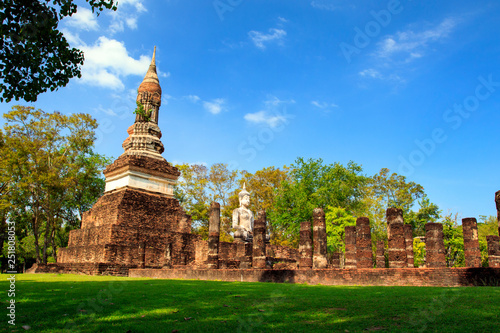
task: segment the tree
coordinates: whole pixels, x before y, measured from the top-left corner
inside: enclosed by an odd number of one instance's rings
[[[406,177],[393,172],[389,177],[390,170],[386,168],[382,168],[379,173],[371,177],[371,186],[373,187],[374,193],[382,199],[383,204],[386,208],[393,207],[402,209],[404,213],[408,213],[413,205],[418,199],[422,198],[424,194],[424,190],[422,186],[413,182],[407,182]]]
[[[102,193],[103,186],[94,186],[104,165],[108,160],[92,151],[97,123],[89,114],[63,115],[57,112],[47,113],[41,110],[36,110],[32,107],[14,106],[10,112],[4,115],[7,122],[4,126],[4,142],[7,149],[2,150],[2,160],[11,179],[9,195],[9,219],[17,221],[26,221],[29,233],[33,235],[37,262],[46,263],[51,252],[56,259],[56,234],[78,205],[74,201],[81,199],[80,205],[93,203]],[[43,249],[40,248],[40,239],[43,235]],[[6,205],[2,196],[2,206]]]
[[[427,196],[424,194],[420,202],[419,203],[420,207],[417,212],[411,211],[406,215],[405,220],[406,223],[412,225],[413,231],[414,236],[425,236],[425,223],[434,223],[441,218],[439,207],[435,204],[431,203]]]
[[[276,195],[274,207],[271,218],[271,222],[275,228],[286,231],[285,235],[291,244],[298,244],[299,227],[301,222],[311,220],[313,209],[319,207],[325,209],[329,206],[344,208],[350,215],[362,211],[363,203],[364,189],[366,182],[366,177],[361,174],[362,167],[351,161],[345,166],[339,163],[324,165],[322,159],[310,159],[306,161],[302,158],[298,158],[290,168],[290,180],[285,180]]]
[[[77,6],[73,0],[3,0],[0,5],[0,14],[2,39],[0,45],[0,102],[23,99],[29,102],[36,101],[39,94],[48,90],[52,91],[67,84],[72,77],[81,77],[80,67],[84,61],[83,52],[70,46],[63,34],[58,29],[59,21],[77,12]],[[98,13],[105,9],[116,10],[115,0],[85,0],[89,5],[92,11]]]
[[[457,222],[458,218],[458,214],[454,215],[450,213],[450,214],[444,217],[443,224],[443,237],[445,249],[446,262],[448,267],[461,267],[465,266],[464,245],[463,234],[463,230],[461,226],[459,226]]]
[[[341,252],[345,253],[345,226],[356,226],[356,218],[348,213],[344,208],[333,207],[329,206],[326,211],[325,216],[327,239],[327,247],[329,253],[337,252]]]
[[[229,170],[227,164],[219,163],[211,165],[210,171],[205,165],[190,164],[175,165],[181,172],[181,177],[175,189],[174,194],[186,212],[191,216],[194,223],[193,228],[195,233],[199,234],[204,238],[208,238],[209,213],[211,201],[215,201],[221,204],[221,240],[228,241],[232,239],[230,235],[232,213],[228,211],[229,201],[229,197],[234,190],[237,183],[238,170]]]
[[[410,223],[414,228],[414,235],[420,235],[415,233],[415,225],[423,221],[424,213],[431,214],[431,208],[438,210],[436,206],[427,201],[423,187],[417,183],[407,181],[406,177],[395,173],[390,174],[390,170],[386,168],[382,168],[379,172],[368,179],[366,188],[364,192],[366,196],[363,198],[364,208],[363,215],[369,217],[373,236],[375,241],[387,239],[386,208],[393,207],[402,209],[406,223]],[[421,220],[417,220],[414,213],[411,209],[418,201],[421,198],[424,206],[428,211],[421,210],[420,213]],[[417,228],[421,228],[421,224],[418,224]]]
[[[426,244],[418,238],[414,238],[413,241],[414,261],[414,267],[418,267],[422,266],[425,262],[426,252]]]

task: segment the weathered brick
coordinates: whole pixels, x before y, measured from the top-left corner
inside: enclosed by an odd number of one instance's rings
[[[439,223],[428,223],[425,225],[426,235],[426,266],[430,268],[446,267],[445,249],[444,245],[443,234],[443,225]]]

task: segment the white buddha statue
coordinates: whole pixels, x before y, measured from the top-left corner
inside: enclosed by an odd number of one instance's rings
[[[250,193],[246,191],[244,183],[242,191],[239,194],[239,199],[240,207],[234,210],[233,209],[232,226],[235,230],[234,235],[235,239],[239,238],[245,241],[249,241],[253,238],[253,234],[254,218],[253,214],[248,207],[250,203]]]

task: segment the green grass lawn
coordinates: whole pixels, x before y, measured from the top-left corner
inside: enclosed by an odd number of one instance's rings
[[[461,288],[317,286],[267,283],[247,283],[185,280],[160,280],[94,276],[46,274],[17,274],[16,291],[16,327],[7,324],[7,309],[3,310],[0,332],[23,331],[22,325],[30,325],[30,332],[280,332],[350,332],[373,331],[400,332],[500,332],[500,287],[465,287]],[[8,305],[7,291],[8,287],[7,275],[1,275],[2,303]]]

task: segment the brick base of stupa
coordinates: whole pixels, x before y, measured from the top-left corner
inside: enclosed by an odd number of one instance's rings
[[[68,247],[59,250],[59,260],[60,264],[96,264],[117,265],[127,267],[141,267],[160,268],[165,266],[190,264],[195,258],[195,244],[199,237],[190,233],[190,221],[176,199],[143,190],[127,188],[121,188],[104,194],[90,210],[84,213],[81,229],[71,231]]]

